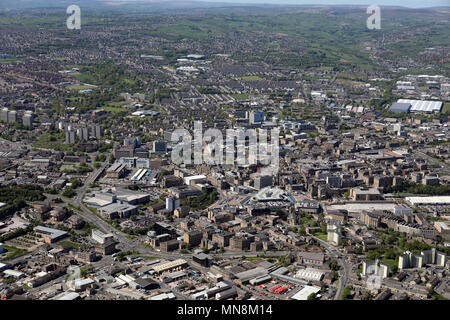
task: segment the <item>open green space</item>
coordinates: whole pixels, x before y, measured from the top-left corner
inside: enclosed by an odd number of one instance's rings
[[[71,146],[64,143],[65,141],[65,135],[63,131],[55,130],[51,130],[41,135],[37,141],[33,144],[33,147],[38,148],[47,149],[51,149],[59,151],[66,151],[71,150]]]
[[[241,80],[250,81],[255,81],[262,80],[264,79],[258,76],[245,76],[241,78],[243,79]]]
[[[21,249],[6,245],[4,245],[4,249],[6,250],[7,254],[4,260],[10,260],[16,258],[25,254],[29,251],[22,249]]]

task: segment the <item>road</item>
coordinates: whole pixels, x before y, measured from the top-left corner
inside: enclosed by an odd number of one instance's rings
[[[351,268],[351,267],[346,260],[346,256],[333,246],[324,241],[319,238],[312,235],[311,236],[311,237],[318,241],[318,242],[326,248],[329,252],[333,253],[338,257],[338,261],[339,261],[342,268],[339,273],[339,276],[338,289],[334,298],[334,300],[340,300],[343,291],[348,281],[349,276]]]
[[[82,202],[84,194],[88,188],[90,184],[94,183],[101,173],[106,167],[109,162],[105,161],[100,168],[92,172],[86,180],[83,186],[77,190],[77,194],[73,199],[63,198],[67,203],[79,208],[82,212],[76,211],[75,213],[84,219],[96,225],[103,232],[114,234],[115,238],[119,241],[119,248],[125,251],[137,251],[141,253],[167,259],[179,259],[177,258],[191,259],[191,254],[186,254],[156,251],[143,247],[139,241],[131,240],[127,237],[128,235],[116,229],[90,210]],[[260,255],[271,256],[281,256],[286,255],[290,252],[288,251],[267,252],[262,251],[258,252],[228,252],[213,254],[210,255],[226,258],[237,257],[248,257]],[[223,196],[220,201],[225,200]]]

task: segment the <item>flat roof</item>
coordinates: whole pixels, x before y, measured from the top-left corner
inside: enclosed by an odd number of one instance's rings
[[[410,103],[411,107],[410,111],[413,112],[440,112],[442,108],[443,103],[440,101],[434,101],[418,100],[404,99],[400,99],[396,102],[399,103]]]
[[[320,288],[315,287],[311,286],[305,286],[302,289],[293,295],[292,294],[291,299],[300,300],[307,300],[308,296],[312,293],[316,293],[320,291]]]
[[[164,293],[150,297],[149,300],[171,300],[176,298],[174,294],[171,292],[169,293]]]
[[[397,112],[406,112],[406,113],[410,111],[411,107],[411,103],[401,103],[397,102],[393,104],[392,104],[390,108],[390,111]]]
[[[134,210],[139,207],[133,205],[116,203],[112,203],[101,208],[100,209],[102,213],[111,213],[119,211],[123,211]]]
[[[441,227],[441,228],[446,230],[450,230],[450,226],[445,223],[446,222],[439,221],[434,223],[436,223],[436,225],[437,225]]]
[[[309,280],[320,281],[325,272],[319,270],[311,269],[298,270],[295,276],[297,278],[299,278]]]
[[[264,268],[260,267],[256,267],[256,268],[248,270],[236,274],[234,275],[242,281],[246,281],[259,276],[262,276],[268,273],[268,271]]]
[[[5,275],[16,277],[20,277],[25,274],[22,272],[10,269],[6,269],[8,270],[3,271]]]
[[[54,297],[53,300],[74,300],[80,297],[80,295],[78,293],[74,292],[66,292],[59,294],[60,295]]]
[[[427,197],[407,197],[404,199],[414,205],[417,204],[439,204],[450,205],[450,196],[431,196]]]
[[[153,270],[156,272],[159,272],[164,271],[169,269],[178,267],[186,264],[187,262],[186,260],[182,259],[178,259],[173,261],[167,262],[153,266]]]
[[[375,188],[364,188],[356,187],[352,190],[357,194],[371,194],[376,195],[381,193]]]
[[[37,226],[36,228],[35,226],[35,231],[44,233],[49,234],[52,239],[62,236],[67,234],[67,232],[62,230],[54,229],[42,226]]]

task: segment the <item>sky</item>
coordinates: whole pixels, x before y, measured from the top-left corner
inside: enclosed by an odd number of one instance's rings
[[[218,2],[243,3],[253,4],[256,3],[287,4],[301,4],[334,5],[342,5],[346,4],[359,5],[398,6],[401,6],[413,8],[427,7],[446,6],[450,6],[450,0],[192,0],[195,1]]]
[[[110,3],[117,2],[125,3],[130,2],[163,2],[167,3],[174,2],[198,2],[221,3],[250,4],[276,4],[281,5],[285,4],[289,5],[359,5],[368,6],[372,5],[385,6],[401,6],[411,8],[442,7],[450,7],[450,0],[97,0],[97,1]],[[95,4],[94,0],[0,0],[0,6],[13,7],[20,6],[18,7],[28,6],[33,7],[33,4],[49,2],[56,3],[71,3],[71,1],[77,3],[81,1],[86,2],[91,1]]]

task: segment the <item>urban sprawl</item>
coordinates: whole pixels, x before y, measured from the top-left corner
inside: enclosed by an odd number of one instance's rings
[[[51,8],[44,19],[41,9],[17,9],[0,13],[0,299],[83,300],[429,300],[450,299],[450,127],[449,9],[382,9],[382,29],[367,30],[365,8],[351,7],[277,8],[198,8],[189,12],[146,13],[144,5],[140,14],[106,5],[105,13],[82,8],[81,30],[65,29],[66,9]],[[184,146],[202,153],[211,152],[209,142],[194,135],[194,123],[201,123],[203,132],[214,128],[223,134],[223,150],[227,130],[267,130],[269,157],[279,156],[276,171],[258,162],[228,162],[209,164],[204,161],[173,163],[172,153],[183,139],[173,140],[173,131],[183,128],[193,136]],[[250,139],[232,142],[248,158],[254,156]],[[270,139],[274,131],[279,132],[278,148],[274,148]]]

